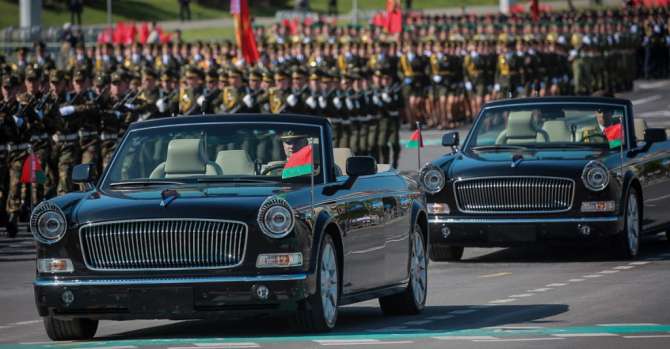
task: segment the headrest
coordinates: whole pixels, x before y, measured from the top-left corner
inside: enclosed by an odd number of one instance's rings
[[[346,169],[346,165],[347,159],[353,156],[353,151],[349,148],[333,148],[333,152],[334,160],[335,164],[341,168],[342,170]]]
[[[215,162],[222,168],[225,175],[250,175],[254,174],[254,165],[248,153],[244,150],[224,150],[218,152]]]
[[[167,157],[165,165],[165,174],[191,174],[206,173],[207,155],[201,139],[175,139],[170,141],[167,152]]]
[[[531,138],[535,139],[537,134],[537,130],[535,130],[532,124],[532,115],[530,111],[521,111],[519,112],[510,112],[508,119],[507,131],[506,138]]]
[[[570,142],[572,139],[572,135],[565,121],[563,120],[548,120],[550,121],[545,121],[542,128],[548,134],[550,141],[555,142]],[[538,135],[538,139],[540,139],[541,135]]]
[[[648,128],[646,120],[638,118],[637,117],[634,121],[635,135],[637,140],[639,141],[643,141],[644,139],[645,130]]]

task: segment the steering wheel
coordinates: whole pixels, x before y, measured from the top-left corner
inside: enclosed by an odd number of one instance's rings
[[[261,171],[261,175],[266,175],[271,172],[284,167],[286,163],[282,162],[281,163],[277,163],[269,165]]]
[[[585,136],[582,138],[582,142],[587,143],[608,143],[608,141],[605,135],[598,133],[592,133],[594,134],[589,134]],[[602,140],[599,142],[592,142],[591,140],[592,138],[596,138]]]

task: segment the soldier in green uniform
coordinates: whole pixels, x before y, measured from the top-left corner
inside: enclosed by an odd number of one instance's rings
[[[30,146],[29,140],[30,136],[24,117],[18,113],[20,107],[16,98],[19,88],[19,80],[14,74],[2,76],[2,104],[0,108],[0,121],[2,142],[4,146],[4,161],[0,168],[7,174],[0,179],[0,203],[7,202],[0,211],[9,237],[15,237],[18,231],[18,219],[22,210],[21,185],[20,179],[22,170],[23,161],[29,150]]]
[[[160,88],[158,84],[158,73],[152,68],[149,67],[142,70],[142,84],[138,92],[138,95],[136,99],[136,109],[135,111],[138,115],[138,120],[142,121],[154,118],[159,117],[160,113],[157,106],[158,99],[160,98]]]
[[[180,93],[179,104],[179,111],[181,115],[194,115],[201,114],[200,105],[198,105],[198,99],[203,97],[204,87],[204,74],[201,69],[195,66],[189,66],[186,71],[186,88]]]
[[[128,76],[122,71],[111,73],[110,80],[111,83],[109,93],[109,98],[104,99],[100,105],[101,112],[100,129],[100,134],[101,156],[103,168],[105,168],[110,162],[125,121],[128,117],[122,108],[123,100],[130,94]]]
[[[76,69],[73,75],[73,82],[74,90],[66,94],[65,103],[62,107],[70,106],[74,108],[73,112],[67,115],[67,119],[77,119],[80,126],[78,131],[79,139],[79,145],[81,148],[81,162],[85,163],[100,164],[100,155],[98,127],[99,123],[99,116],[95,102],[97,97],[94,92],[89,87],[89,80],[88,72],[84,70]],[[65,110],[71,108],[62,108]]]
[[[160,77],[160,84],[159,95],[156,104],[158,117],[172,116],[178,114],[179,104],[179,89],[176,75],[170,70],[165,70]]]
[[[397,168],[400,155],[400,142],[399,138],[400,126],[400,111],[404,108],[402,94],[399,88],[392,85],[392,80],[391,72],[385,71],[382,80],[383,91],[381,95],[384,105],[379,127],[380,139],[380,143],[381,162],[385,164],[391,164],[393,168]],[[391,160],[391,151],[394,153]]]

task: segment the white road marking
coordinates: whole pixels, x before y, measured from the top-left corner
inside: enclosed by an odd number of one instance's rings
[[[574,278],[572,279],[567,280],[570,282],[581,282],[585,280],[586,279],[576,278]]]
[[[636,100],[632,100],[631,103],[635,106],[651,102],[658,100],[662,98],[662,96],[657,94],[658,95],[653,95],[648,97],[642,98]]]
[[[430,320],[418,320],[416,321],[412,321],[404,322],[405,325],[411,325],[409,326],[416,325],[422,325],[427,324],[433,322]]]
[[[436,337],[432,337],[433,339],[442,340],[480,340],[493,339],[497,339],[497,337],[489,336],[438,336]]]
[[[487,329],[498,330],[502,331],[507,330],[511,331],[516,330],[532,330],[541,329],[544,327],[538,326],[495,326],[491,327],[484,327]]]
[[[618,270],[605,270],[598,272],[601,274],[612,274],[617,273],[620,271]]]
[[[382,341],[374,339],[358,339],[356,340],[315,340],[314,342],[324,346],[335,346],[358,345],[379,345],[402,344],[410,344],[414,342],[410,341]]]
[[[578,333],[558,334],[553,334],[553,336],[562,337],[600,337],[615,336],[619,336],[616,334],[604,332],[600,333],[595,332],[597,333]]]
[[[524,293],[522,294],[510,295],[509,298],[521,298],[530,297],[534,295],[534,293]]]
[[[637,262],[632,262],[628,264],[630,265],[645,265],[651,263],[647,261],[635,261]]]
[[[42,323],[42,320],[28,320],[30,321],[25,321],[17,322],[9,324],[11,326],[17,326],[34,324],[38,323]]]
[[[622,336],[623,338],[628,339],[644,339],[663,338],[670,338],[670,335],[635,335],[631,336]]]
[[[498,339],[481,339],[473,340],[473,342],[518,342],[537,341],[558,340],[562,340],[566,338],[556,337],[538,337],[536,338],[520,338]]]
[[[664,117],[670,116],[670,111],[666,110],[656,110],[654,111],[653,111],[638,113],[636,115],[642,118]]]
[[[659,326],[659,324],[655,323],[612,323],[610,324],[596,324],[596,326],[609,327],[616,327],[635,326]]]
[[[134,349],[138,347],[136,346],[131,346],[133,345],[129,346],[104,346],[86,347],[81,347],[78,349]]]
[[[456,315],[468,314],[473,313],[477,311],[477,309],[465,309],[461,310],[456,310],[448,312],[448,314],[458,314]]]
[[[500,272],[498,273],[489,274],[483,275],[478,276],[481,278],[487,278],[503,276],[509,275],[513,274],[510,272]]]
[[[525,291],[529,293],[544,292],[551,290],[553,288],[538,288],[536,289]]]
[[[547,287],[560,287],[568,285],[565,283],[553,283],[545,285]]]
[[[426,319],[433,320],[444,320],[452,318],[454,318],[454,315],[443,315],[441,316],[435,316],[429,317]]]
[[[493,304],[500,304],[512,302],[516,301],[516,299],[510,298],[506,299],[501,299],[489,301],[488,303]]]
[[[601,274],[588,274],[590,275],[585,275],[582,277],[587,278],[597,278],[605,276]]]
[[[12,326],[0,326],[0,329],[3,329],[12,328]]]
[[[614,267],[613,269],[620,270],[628,270],[634,268],[634,266],[616,266],[618,267]]]
[[[215,343],[194,343],[195,346],[199,347],[214,348],[212,347],[223,348],[255,348],[260,347],[260,345],[256,343],[250,342],[236,342],[238,343],[232,342],[228,343],[222,342],[217,342],[219,343],[213,342]],[[103,348],[101,349],[105,349],[107,348]]]
[[[668,81],[658,81],[654,82],[638,82],[636,87],[640,89],[655,89],[664,87],[668,85]]]

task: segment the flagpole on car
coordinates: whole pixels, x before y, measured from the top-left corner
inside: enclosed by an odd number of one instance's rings
[[[421,124],[418,120],[416,124],[419,135],[419,142],[417,148],[417,171],[420,171],[421,167],[421,149],[423,145],[423,142],[421,130]]]
[[[312,149],[310,159],[311,170],[310,171],[310,210],[313,217],[314,214],[314,191],[315,193],[314,174],[315,170],[314,163],[314,140],[310,137],[308,143]]]

